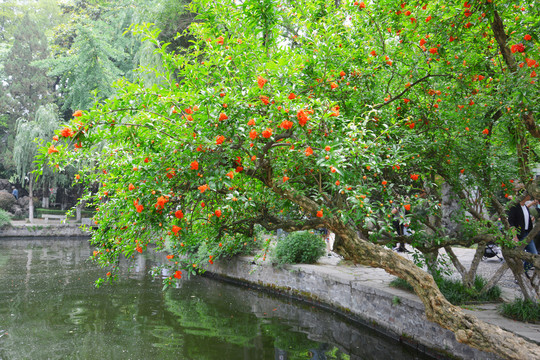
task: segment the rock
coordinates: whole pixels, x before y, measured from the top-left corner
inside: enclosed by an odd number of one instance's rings
[[[25,197],[21,197],[18,199],[16,204],[21,208],[24,213],[28,213],[29,207],[30,197],[28,196],[23,196]],[[40,207],[39,206],[40,202],[34,196],[34,208]]]
[[[25,197],[20,197],[17,201],[17,205],[24,209],[24,208],[28,209],[29,199],[31,199],[27,196],[23,196]]]
[[[17,217],[19,218],[24,216],[24,214],[25,214],[23,210],[19,205],[15,204],[16,205],[13,205],[11,212]]]
[[[12,186],[10,182],[6,179],[0,179],[0,191],[3,190],[5,190],[11,193],[11,188]]]
[[[10,211],[16,199],[15,198],[12,194],[5,190],[0,190],[0,209],[2,209],[6,211]]]

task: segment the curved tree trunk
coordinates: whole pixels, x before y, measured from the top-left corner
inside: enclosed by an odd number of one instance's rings
[[[457,341],[486,352],[491,352],[507,359],[537,359],[540,352],[540,347],[510,332],[503,330],[497,326],[481,321],[473,315],[464,313],[461,308],[453,305],[447,301],[438,288],[432,276],[418,267],[411,261],[386,248],[372,243],[361,237],[360,233],[354,224],[346,224],[338,217],[331,214],[321,218],[319,224],[334,232],[341,240],[334,244],[334,251],[348,260],[371,267],[384,269],[388,273],[405,280],[410,284],[424,305],[427,319],[455,333]],[[320,208],[319,204],[307,197],[271,184],[271,177],[267,181],[267,185],[277,194],[293,202],[305,210],[315,215]]]
[[[384,269],[388,273],[399,277],[411,284],[425,307],[425,312],[428,320],[435,322],[441,326],[454,332],[457,340],[483,351],[495,353],[505,358],[512,359],[530,359],[537,358],[540,349],[538,345],[528,342],[513,333],[501,329],[497,326],[480,321],[475,316],[464,313],[462,309],[449,303],[440,292],[431,275],[419,268],[412,262],[388,249],[378,246],[360,238],[357,233],[334,217],[328,225],[331,230],[341,237],[341,241],[335,251],[350,260],[365,265]]]

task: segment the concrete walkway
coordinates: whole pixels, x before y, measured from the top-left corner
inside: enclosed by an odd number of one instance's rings
[[[418,297],[414,294],[388,286],[395,277],[382,270],[359,265],[348,265],[343,263],[338,256],[322,257],[316,265],[294,265],[301,267],[317,267],[317,270],[337,278],[344,277],[348,278],[352,276],[355,280],[367,286],[394,294],[402,298],[405,297],[411,300],[419,301]],[[540,344],[540,325],[520,322],[509,319],[504,317],[498,313],[498,308],[499,304],[477,304],[463,306],[464,310],[469,313],[473,314],[483,321],[493,324],[519,335],[530,341]],[[517,297],[521,297],[521,293],[514,284],[512,272],[508,269],[502,281],[498,284],[502,291],[502,297],[504,301],[512,301]],[[486,278],[495,272],[501,264],[501,261],[494,259],[489,259],[480,263],[478,273]],[[453,248],[456,255],[467,269],[470,265],[475,253],[475,249]],[[412,254],[400,253],[403,256],[412,260]],[[455,274],[458,272],[451,266]],[[506,286],[510,283],[515,286]]]

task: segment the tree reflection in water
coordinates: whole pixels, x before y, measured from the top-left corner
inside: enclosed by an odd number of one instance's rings
[[[180,288],[161,291],[161,280],[150,277],[149,272],[155,260],[140,257],[116,285],[94,288],[94,281],[106,271],[98,268],[88,260],[91,250],[87,241],[59,239],[1,239],[0,244],[0,326],[0,359],[55,359],[59,358],[82,359],[268,359],[377,359],[381,358],[416,359],[424,357],[368,329],[343,321],[332,314],[297,302],[206,278],[198,277],[183,281]]]

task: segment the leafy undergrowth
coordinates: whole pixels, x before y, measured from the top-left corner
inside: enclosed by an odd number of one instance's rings
[[[0,228],[1,228],[6,225],[10,223],[10,217],[8,212],[2,209],[0,209]]]
[[[535,323],[540,323],[540,303],[529,300],[525,300],[518,298],[510,303],[506,303],[501,306],[500,311],[501,315],[519,321]]]
[[[501,290],[497,285],[485,293],[481,293],[482,288],[486,285],[486,280],[479,276],[476,276],[473,288],[468,288],[463,285],[461,281],[439,277],[435,279],[436,282],[441,292],[449,302],[455,305],[460,305],[470,303],[500,301]],[[396,277],[390,284],[390,286],[404,290],[413,292],[412,286],[402,279]]]

